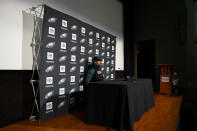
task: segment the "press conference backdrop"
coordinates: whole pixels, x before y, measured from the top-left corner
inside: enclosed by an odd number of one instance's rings
[[[40,92],[40,121],[46,120],[61,114],[68,112],[69,94],[78,91],[83,91],[84,89],[82,82],[84,77],[85,70],[87,67],[87,63],[91,64],[94,57],[96,56],[102,59],[102,63],[101,70],[104,75],[105,80],[114,80],[115,72],[115,61],[116,37],[96,28],[73,17],[66,14],[60,12],[45,5],[44,13],[43,28],[42,33],[42,42],[40,60],[40,80],[39,84]]]

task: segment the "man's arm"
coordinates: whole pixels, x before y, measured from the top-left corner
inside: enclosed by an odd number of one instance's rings
[[[84,85],[88,85],[90,82],[95,72],[95,69],[94,68],[90,68],[87,73],[84,83],[86,84]]]

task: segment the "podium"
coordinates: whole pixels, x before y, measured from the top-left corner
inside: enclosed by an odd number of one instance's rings
[[[170,81],[171,75],[171,69],[172,65],[170,64],[158,64],[158,65],[160,68],[160,73],[161,71],[160,76],[160,94],[166,94],[170,95],[171,93],[171,85]]]

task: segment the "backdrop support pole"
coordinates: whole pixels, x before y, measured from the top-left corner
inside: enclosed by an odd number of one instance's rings
[[[31,83],[34,99],[34,100],[31,113],[29,119],[32,120],[37,120],[36,116],[37,117],[38,117],[40,110],[39,112],[39,107],[37,98],[39,91],[39,86],[38,88],[39,82],[39,74],[40,76],[39,68],[39,57],[41,42],[41,30],[39,26],[40,19],[42,19],[42,16],[44,8],[44,4],[42,5],[37,6],[39,7],[33,7],[29,9],[28,8],[29,13],[33,15],[34,25],[33,33],[32,37],[32,41],[30,46],[32,47],[33,64],[32,67],[32,75],[30,81],[30,85]],[[36,108],[36,115],[35,112],[35,106]]]

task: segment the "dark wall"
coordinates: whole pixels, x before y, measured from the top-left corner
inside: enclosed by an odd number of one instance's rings
[[[197,87],[189,87],[184,89],[183,97],[181,106],[180,110],[179,121],[177,128],[180,129],[176,131],[187,131],[191,129],[192,130],[196,130],[197,114],[196,112],[197,108]]]
[[[125,0],[124,2],[123,0],[123,11],[124,15],[123,13],[124,33],[124,70],[125,74],[134,75],[134,26],[133,28],[134,24],[133,21],[134,13],[132,1]]]
[[[133,57],[130,51],[126,51],[132,48],[136,51],[136,47],[135,45],[137,41],[150,40],[155,40],[155,68],[157,68],[157,64],[173,64],[174,69],[176,70],[183,81],[186,77],[186,59],[187,37],[186,33],[187,27],[187,16],[186,11],[187,11],[186,7],[185,0],[164,0],[166,1],[160,0],[134,0],[131,4],[126,1],[123,1],[124,5],[124,9],[126,17],[124,17],[125,22],[124,23],[126,27],[124,28],[125,36],[125,55],[128,55],[131,62],[135,58],[134,65],[132,66],[129,67],[133,69],[133,66],[135,74],[137,69],[136,52]],[[127,64],[128,60],[125,56],[125,64]],[[130,20],[127,18],[131,18]]]
[[[186,1],[187,9],[187,71],[187,75],[188,87],[195,88],[197,87],[197,26],[196,22],[197,18],[197,1],[195,0],[188,0]]]
[[[0,70],[0,89],[1,87],[0,96],[0,127],[15,122],[25,119],[26,119],[30,116],[33,100],[33,96],[32,89],[29,83],[32,71],[30,70]]]

